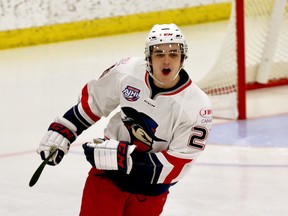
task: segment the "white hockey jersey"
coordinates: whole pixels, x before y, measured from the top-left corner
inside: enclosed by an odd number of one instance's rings
[[[182,69],[180,73],[180,82],[174,87],[170,89],[161,89],[155,86],[152,79],[146,69],[146,62],[143,58],[134,57],[123,60],[106,70],[98,80],[93,80],[86,84],[82,91],[79,103],[66,113],[64,117],[75,125],[77,135],[99,120],[103,116],[107,116],[118,107],[120,111],[111,118],[107,127],[104,135],[106,139],[114,139],[120,141],[127,141],[136,145],[136,151],[132,154],[133,162],[132,172],[128,175],[119,171],[106,171],[107,175],[120,187],[125,191],[150,195],[156,195],[164,192],[168,190],[169,186],[177,182],[189,169],[191,165],[203,150],[204,150],[212,122],[212,115],[211,104],[206,94],[192,82],[185,70]]]

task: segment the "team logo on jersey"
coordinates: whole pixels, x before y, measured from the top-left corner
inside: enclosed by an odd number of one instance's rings
[[[135,144],[137,146],[136,151],[145,152],[152,150],[154,141],[166,141],[164,140],[159,138],[155,135],[158,124],[150,117],[149,116],[130,107],[122,107],[122,112],[126,115],[122,120],[128,131],[130,135],[131,141],[131,143]]]
[[[140,90],[134,87],[128,85],[122,92],[124,97],[126,100],[131,102],[136,101],[140,98],[139,93],[140,95]]]

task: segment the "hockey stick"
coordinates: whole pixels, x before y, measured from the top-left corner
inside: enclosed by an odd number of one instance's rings
[[[44,168],[53,155],[56,153],[57,149],[57,148],[53,149],[52,149],[49,155],[40,165],[34,173],[30,180],[29,185],[30,187],[34,186],[37,182]]]

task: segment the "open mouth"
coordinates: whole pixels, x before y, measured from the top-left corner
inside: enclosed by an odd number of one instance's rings
[[[168,75],[171,71],[171,69],[169,68],[163,68],[162,71],[164,75]]]

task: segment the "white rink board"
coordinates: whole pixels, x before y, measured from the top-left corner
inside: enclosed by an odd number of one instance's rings
[[[230,0],[165,0],[161,1],[157,0],[117,0],[115,1],[103,0],[38,0],[4,0],[0,2],[0,31],[4,31],[22,28],[28,28],[64,23],[104,18],[149,12],[180,8],[201,6],[209,4],[213,4],[225,2],[230,2]]]

